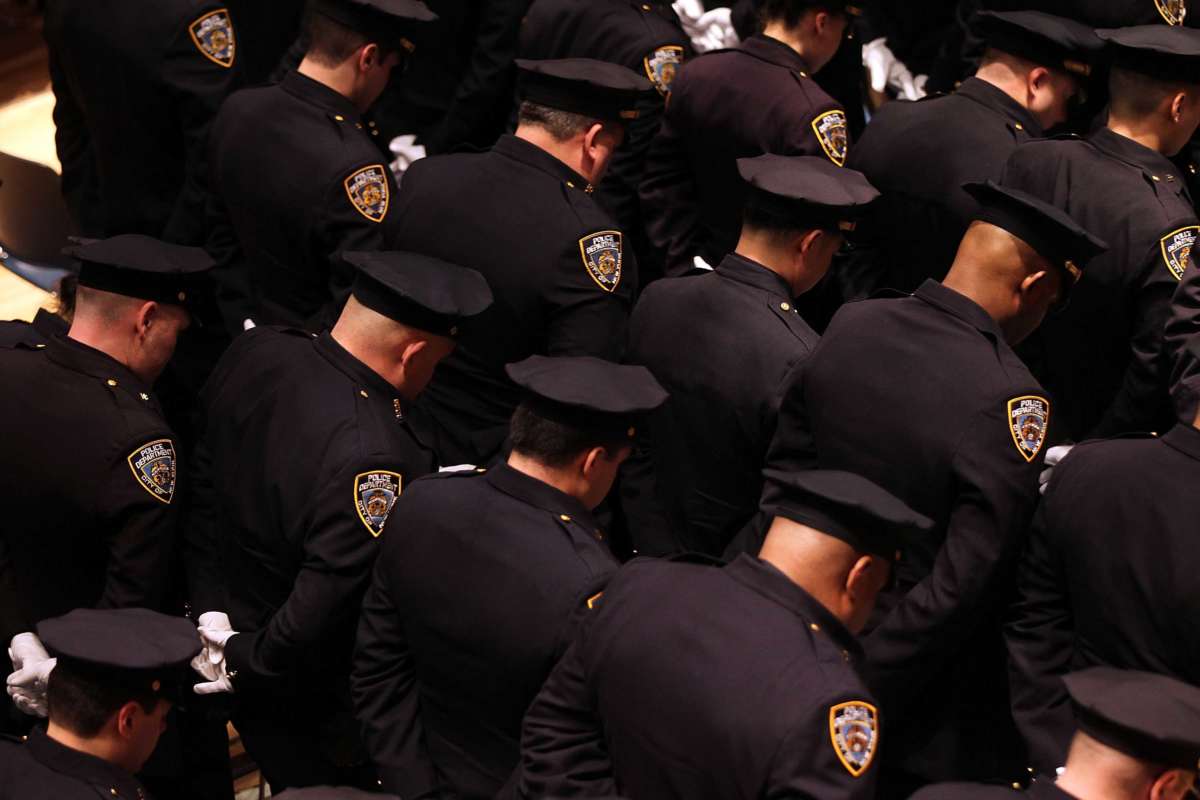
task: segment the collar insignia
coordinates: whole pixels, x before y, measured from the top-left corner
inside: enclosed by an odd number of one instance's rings
[[[579,240],[579,245],[584,267],[595,283],[607,292],[614,292],[619,284],[622,276],[623,256],[622,235],[620,231],[608,230],[587,235]]]
[[[233,67],[236,54],[236,37],[228,9],[222,8],[208,13],[195,20],[189,27],[189,33],[194,44],[206,58],[225,68]]]
[[[381,470],[361,473],[354,478],[354,497],[357,514],[364,525],[373,537],[380,537],[389,514],[401,492],[402,476],[396,472]]]
[[[847,118],[842,110],[833,110],[820,115],[812,121],[812,128],[822,148],[829,159],[838,166],[844,166],[847,158],[849,141],[848,135]]]
[[[657,49],[643,59],[644,68],[648,78],[654,85],[661,95],[665,96],[669,94],[678,70],[684,59],[684,49],[680,46],[667,46]]]
[[[879,736],[878,715],[876,707],[866,702],[853,701],[832,706],[829,711],[829,724],[832,743],[838,759],[854,778],[860,777],[870,766],[877,750]]]
[[[1182,279],[1183,275],[1190,263],[1190,256],[1200,231],[1200,226],[1188,226],[1168,234],[1162,238],[1160,243],[1163,259],[1172,276],[1178,281]]]
[[[372,165],[358,170],[345,179],[344,184],[347,194],[357,211],[372,222],[379,223],[383,221],[388,211],[390,195],[384,165]]]
[[[177,471],[176,453],[171,439],[159,439],[145,443],[128,455],[127,461],[132,472],[139,485],[154,498],[165,504],[170,504],[175,490]]]
[[[1050,413],[1050,405],[1047,399],[1037,396],[1022,396],[1008,401],[1007,407],[1011,434],[1018,451],[1027,462],[1032,462],[1041,450],[1046,438]]]

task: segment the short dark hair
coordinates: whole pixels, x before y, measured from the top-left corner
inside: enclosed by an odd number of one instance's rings
[[[743,208],[743,224],[745,228],[768,234],[772,239],[781,240],[821,227],[796,216],[786,215],[776,208],[756,202],[752,192]]]
[[[367,44],[374,43],[379,47],[381,56],[386,57],[399,49],[382,41],[378,41],[331,18],[310,7],[307,11],[304,29],[308,44],[306,55],[322,66],[331,68],[339,66]]]
[[[599,120],[580,114],[561,110],[524,100],[519,107],[518,118],[518,125],[534,125],[547,130],[556,141],[565,141],[587,130]]]
[[[844,13],[843,6],[833,2],[824,3],[819,0],[760,0],[758,14],[760,26],[764,28],[771,22],[779,22],[790,28],[797,26],[809,10],[825,11],[829,13]]]
[[[135,688],[131,681],[121,679],[110,671],[89,668],[60,658],[54,670],[50,673],[47,686],[47,699],[50,719],[78,736],[89,738],[98,735],[110,719],[127,703],[136,701],[147,714],[154,711],[160,698],[149,689],[149,683],[143,688]]]
[[[590,431],[550,419],[534,411],[527,403],[523,402],[517,408],[510,421],[510,440],[513,451],[553,468],[565,467],[582,454],[596,447],[602,447],[611,454],[619,452],[621,448],[631,446],[631,442],[623,432]]]
[[[1155,112],[1162,102],[1188,87],[1187,82],[1164,80],[1120,67],[1113,67],[1110,72],[1109,85],[1111,109],[1116,116],[1127,118],[1140,118],[1148,116]]]

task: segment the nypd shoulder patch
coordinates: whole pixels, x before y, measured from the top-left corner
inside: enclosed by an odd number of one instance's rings
[[[1171,274],[1177,281],[1181,280],[1190,263],[1190,257],[1200,232],[1200,226],[1188,226],[1172,232],[1163,237],[1160,243],[1162,255],[1166,265]]]
[[[848,155],[849,143],[847,120],[845,113],[840,110],[832,110],[820,115],[813,120],[811,125],[817,139],[828,158],[838,166],[844,166]]]
[[[371,535],[376,538],[381,535],[389,514],[401,492],[402,476],[396,472],[384,470],[359,473],[354,480],[354,499],[356,511],[360,519]]]
[[[579,240],[580,251],[585,269],[596,284],[607,292],[614,292],[620,283],[623,265],[623,252],[622,233],[614,230],[606,230],[587,235]]]
[[[194,44],[206,58],[223,67],[228,68],[233,66],[236,55],[236,37],[228,9],[222,8],[210,12],[196,19],[189,27],[189,33]]]
[[[1173,26],[1178,26],[1183,25],[1187,14],[1187,5],[1186,0],[1153,0],[1154,3],[1159,13],[1167,24]]]
[[[380,223],[385,219],[389,208],[390,192],[384,165],[376,164],[357,170],[345,179],[344,184],[347,194],[356,210],[365,217],[373,222]]]
[[[176,484],[177,470],[176,454],[172,440],[164,438],[146,442],[128,455],[127,462],[138,484],[155,499],[165,504],[172,502]]]
[[[860,701],[851,701],[832,706],[829,711],[829,725],[832,744],[838,759],[853,777],[860,777],[870,767],[878,748],[879,733],[878,712],[874,705]]]
[[[661,95],[669,95],[673,82],[684,59],[684,50],[682,46],[665,46],[655,50],[643,59],[644,66],[647,77],[654,85]]]
[[[1050,404],[1047,399],[1039,396],[1022,396],[1008,400],[1007,409],[1011,435],[1018,451],[1027,462],[1032,462],[1041,450],[1047,436],[1050,413]]]

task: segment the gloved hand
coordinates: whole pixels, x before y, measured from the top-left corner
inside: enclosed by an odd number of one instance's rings
[[[199,631],[204,646],[202,650],[191,662],[192,668],[207,680],[206,682],[197,684],[192,689],[197,695],[204,695],[235,692],[231,681],[236,673],[231,674],[227,669],[224,646],[237,632],[233,631],[227,615],[221,612],[207,612],[201,615]]]
[[[416,136],[409,134],[396,137],[391,142],[389,146],[390,151],[395,157],[390,166],[394,176],[399,179],[412,163],[426,157],[426,147],[416,144]]]
[[[886,39],[881,37],[874,40],[863,46],[863,65],[869,72],[871,87],[876,93],[881,93],[890,87],[900,99],[917,100],[924,96],[924,81],[918,82],[906,66],[896,58],[886,43]]]
[[[1044,462],[1045,469],[1039,475],[1039,492],[1044,495],[1047,489],[1047,486],[1054,469],[1070,451],[1074,448],[1073,444],[1055,446],[1047,450]]]
[[[702,0],[675,0],[673,7],[680,19],[683,28],[696,50],[700,52],[731,47],[738,43],[738,37],[733,27],[731,16],[732,10],[727,7],[718,7],[706,12]]]
[[[46,702],[46,686],[49,675],[58,661],[49,656],[37,636],[31,632],[24,632],[14,636],[10,643],[8,652],[14,671],[6,678],[7,690],[14,703],[23,713],[33,716],[46,717],[48,713]]]

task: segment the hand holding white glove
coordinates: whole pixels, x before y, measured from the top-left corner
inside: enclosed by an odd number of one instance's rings
[[[224,649],[226,642],[238,633],[233,631],[227,615],[222,612],[207,612],[199,617],[200,624],[199,631],[204,648],[191,662],[192,668],[207,680],[192,687],[195,694],[204,695],[235,692],[231,680],[236,673],[228,673]]]
[[[389,146],[390,151],[395,157],[390,166],[394,176],[398,178],[416,161],[426,157],[426,147],[416,144],[416,135],[408,134],[396,137],[392,140]]]
[[[917,100],[925,95],[923,81],[919,84],[910,71],[892,52],[886,43],[886,39],[881,37],[874,40],[863,46],[863,65],[868,70],[872,90],[880,94],[888,88],[894,90],[899,98],[909,100]]]
[[[738,38],[732,24],[732,10],[727,7],[719,7],[705,12],[703,3],[698,0],[675,0],[673,7],[685,32],[698,52],[731,47],[738,43]]]
[[[36,635],[31,632],[24,632],[14,636],[10,643],[8,651],[14,671],[6,678],[7,690],[14,703],[23,713],[33,716],[46,717],[48,713],[46,702],[46,686],[49,675],[58,661],[50,657]]]
[[[1068,453],[1076,446],[1074,444],[1056,446],[1047,450],[1044,462],[1045,469],[1039,474],[1039,492],[1044,495],[1055,466],[1057,466]]]

